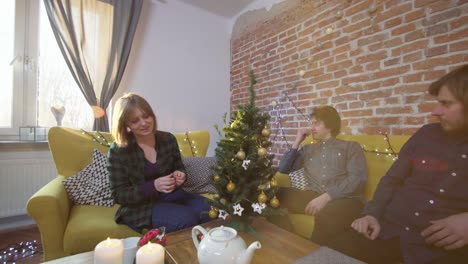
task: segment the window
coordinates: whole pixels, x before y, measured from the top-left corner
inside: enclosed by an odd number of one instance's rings
[[[54,105],[56,108],[65,107],[65,114],[62,122],[62,126],[91,129],[93,122],[93,113],[73,78],[57,44],[54,36],[42,1],[32,0],[2,0],[0,4],[0,41],[0,68],[2,76],[0,80],[0,108],[1,112],[0,121],[0,134],[17,135],[20,126],[36,126],[49,127],[58,125],[51,110]]]

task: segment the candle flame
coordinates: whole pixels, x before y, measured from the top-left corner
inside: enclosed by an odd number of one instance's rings
[[[111,239],[108,237],[106,240],[106,242],[104,242],[104,246],[108,248],[114,247],[118,245],[115,240]]]

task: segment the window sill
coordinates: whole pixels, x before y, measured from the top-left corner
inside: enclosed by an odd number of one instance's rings
[[[19,136],[0,136],[0,149],[1,151],[10,150],[21,151],[36,150],[49,150],[48,141],[35,141],[19,140]]]

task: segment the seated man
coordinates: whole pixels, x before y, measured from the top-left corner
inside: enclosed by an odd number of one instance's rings
[[[277,195],[284,208],[293,213],[303,213],[315,216],[315,225],[311,240],[322,245],[336,235],[345,231],[349,226],[352,220],[358,216],[363,206],[363,192],[367,177],[367,171],[366,160],[362,149],[358,143],[336,139],[341,127],[341,119],[336,110],[330,106],[316,107],[311,115],[311,129],[298,129],[296,140],[292,147],[282,158],[279,167],[279,172],[286,173],[303,168],[305,176],[309,181],[309,190],[301,190],[290,188],[280,188]],[[284,228],[293,231],[288,216],[270,217],[270,221]],[[298,150],[300,144],[309,133],[318,142],[314,144],[308,144]]]
[[[394,263],[402,260],[406,263],[468,263],[468,65],[449,73],[430,85],[429,90],[430,94],[437,96],[438,104],[432,112],[441,122],[424,126],[412,136],[402,149],[398,159],[379,183],[372,200],[366,205],[361,218],[355,220],[351,225],[352,229],[330,243],[331,247],[353,257],[371,263]]]

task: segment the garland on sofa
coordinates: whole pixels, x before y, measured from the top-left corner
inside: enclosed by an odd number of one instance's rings
[[[101,145],[109,148],[111,144],[102,134],[102,133],[98,131],[90,132],[83,129],[81,129],[82,134],[85,135],[89,136],[93,141]],[[186,141],[189,145],[192,156],[196,156],[196,154],[198,154],[197,146],[195,141],[191,139],[189,135],[190,131],[186,131],[184,134],[185,136],[184,141]]]
[[[188,142],[192,156],[195,157],[198,152],[196,144],[195,146],[195,141],[191,140],[189,136],[189,131],[187,131],[184,133],[185,137],[184,141]]]
[[[82,131],[82,134],[87,135],[95,142],[101,145],[109,148],[111,144],[99,131],[89,132],[83,129],[79,129]]]
[[[399,152],[396,152],[393,147],[391,143],[387,133],[380,132],[380,134],[384,136],[384,141],[386,141],[387,145],[387,147],[384,152],[377,149],[373,150],[366,149],[365,145],[364,147],[363,145],[362,148],[364,151],[364,152],[373,153],[377,155],[377,156],[382,155],[388,156],[389,157],[393,157],[393,160],[396,160],[398,157]]]

